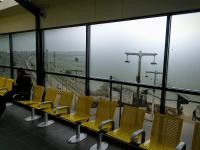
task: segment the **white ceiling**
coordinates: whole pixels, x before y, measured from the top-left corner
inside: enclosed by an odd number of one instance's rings
[[[17,5],[19,4],[14,0],[0,0],[0,10],[6,9]]]

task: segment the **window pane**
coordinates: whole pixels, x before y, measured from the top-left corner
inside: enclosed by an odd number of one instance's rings
[[[45,54],[46,70],[53,72],[56,72],[70,74],[80,75],[84,76],[85,74],[85,61],[86,41],[86,27],[84,26],[80,26],[82,27],[65,28],[45,31]]]
[[[65,90],[71,91],[77,95],[84,95],[85,93],[85,80],[83,79],[74,78],[62,76],[53,75],[47,74],[46,77],[46,86],[49,87],[54,87],[59,88]]]
[[[36,37],[35,32],[27,32],[25,33],[21,33],[13,34],[13,56],[14,62],[13,62],[15,67],[19,67],[31,69],[35,69],[36,67]]]
[[[0,65],[9,66],[10,66],[10,53],[9,40],[9,36],[7,35],[0,35]]]
[[[90,81],[90,95],[100,98],[98,97],[101,97],[105,99],[110,99],[110,87],[109,83],[105,82],[94,81]]]
[[[113,75],[113,79],[127,81],[135,82],[138,71],[138,56],[129,56],[130,63],[125,63],[126,57],[125,52],[138,53],[140,50],[144,53],[157,53],[156,59],[157,65],[153,65],[150,63],[155,61],[153,56],[146,56],[142,57],[141,70],[141,82],[151,84],[154,82],[148,78],[145,78],[145,71],[162,71],[164,48],[165,39],[166,21],[166,17],[160,17],[158,18],[143,19],[137,20],[127,21],[121,22],[111,23],[96,25],[91,25],[91,75],[96,77],[107,78]]]
[[[1,68],[0,66],[0,76],[11,77],[11,75],[10,68]]]
[[[200,60],[199,58],[200,54],[200,45],[199,41],[200,37],[200,32],[199,28],[200,24],[200,13],[191,13],[193,14],[189,14],[179,15],[173,16],[172,21],[171,42],[170,49],[169,66],[168,81],[169,86],[171,86],[183,88],[200,90],[200,82],[199,84],[200,76],[200,66],[199,68]]]

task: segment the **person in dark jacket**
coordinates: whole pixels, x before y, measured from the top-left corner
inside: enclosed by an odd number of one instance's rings
[[[8,102],[13,102],[14,100],[21,99],[19,100],[24,99],[30,99],[31,92],[32,86],[32,82],[30,77],[25,73],[24,69],[21,68],[17,70],[17,78],[14,84],[13,83],[13,87],[12,90],[7,92],[4,96],[0,96],[0,118],[5,110],[7,101]]]
[[[196,113],[196,109],[194,109],[193,112],[192,121],[196,121],[197,118]]]

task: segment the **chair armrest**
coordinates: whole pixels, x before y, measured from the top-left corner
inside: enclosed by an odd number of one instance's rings
[[[13,99],[17,97],[18,96],[20,95],[18,94],[14,94],[13,97]]]
[[[13,97],[13,99],[16,99],[18,96],[18,99],[23,99],[23,96],[19,94],[14,94]]]
[[[144,129],[140,129],[136,131],[131,135],[131,143],[133,143],[141,144],[145,142],[145,130]],[[135,140],[138,139],[135,137],[139,136],[139,135],[143,136],[141,137],[141,141],[142,142],[138,143],[139,142]]]
[[[67,106],[59,106],[61,107],[57,107],[52,111],[57,114],[59,110],[61,110],[66,109],[68,114],[70,113],[70,108]]]
[[[110,124],[111,124],[111,128],[113,131],[114,127],[114,121],[110,119],[106,120],[105,120],[101,122],[98,128],[101,130],[102,130],[105,125]]]
[[[39,103],[39,107],[40,106],[47,104],[51,104],[51,108],[53,108],[53,102],[51,101],[47,101]]]
[[[177,145],[176,150],[186,150],[186,143],[182,142],[181,142]]]

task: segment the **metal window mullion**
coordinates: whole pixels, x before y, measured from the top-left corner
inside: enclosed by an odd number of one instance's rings
[[[86,65],[85,78],[86,76],[85,85],[85,95],[90,95],[90,79],[89,81],[90,73],[90,58],[91,42],[91,30],[90,25],[87,25],[86,28]]]
[[[35,16],[36,30],[36,64],[37,80],[37,84],[39,85],[43,85],[45,84],[45,80],[44,65],[44,51],[43,47],[44,43],[43,45],[44,40],[43,37],[43,33],[41,29],[40,28],[40,14],[38,11],[38,15]]]
[[[168,71],[169,55],[170,43],[171,27],[171,23],[172,17],[173,16],[169,15],[167,17],[166,29],[165,44],[164,59],[163,66],[163,70],[162,85],[161,98],[160,109],[160,113],[164,114],[165,113],[165,109],[166,95],[167,79],[168,75]]]

